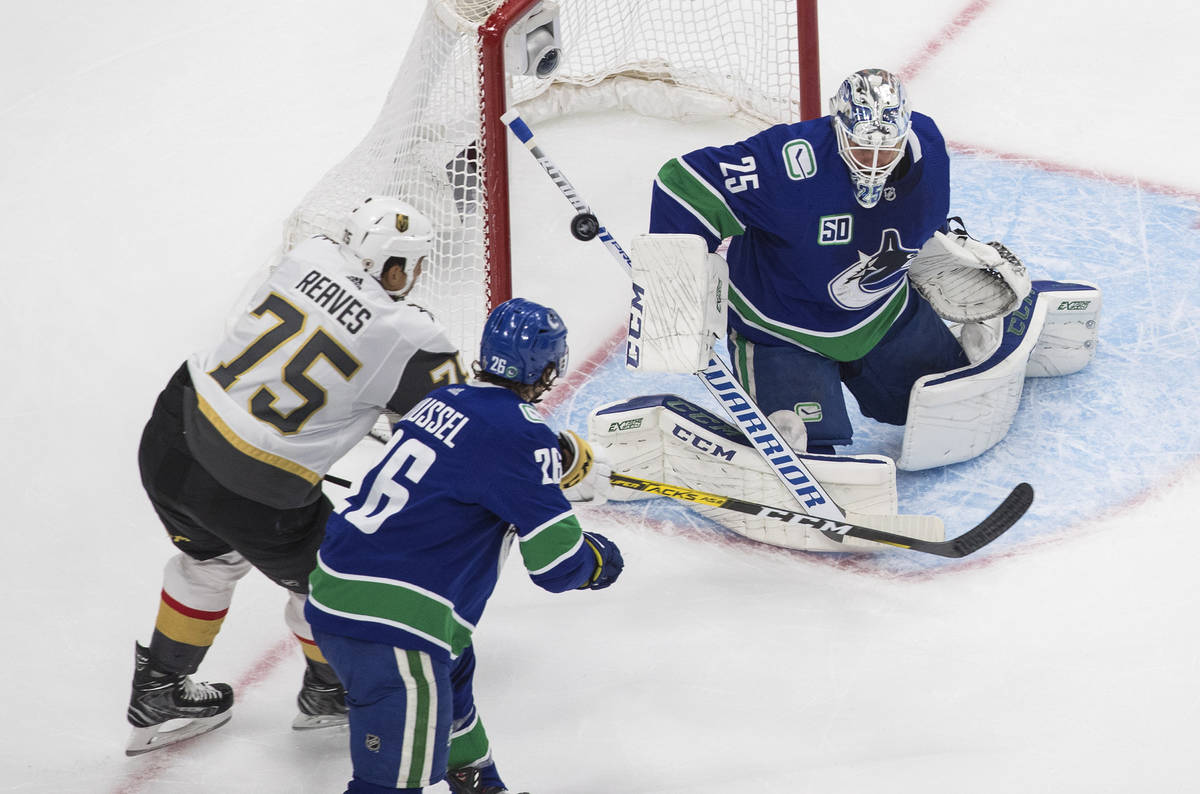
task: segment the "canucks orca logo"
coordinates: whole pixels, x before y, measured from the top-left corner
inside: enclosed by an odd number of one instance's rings
[[[859,259],[831,280],[828,285],[829,294],[838,305],[850,310],[862,309],[891,293],[901,284],[909,261],[917,254],[917,250],[905,248],[896,229],[883,230],[879,249],[871,256],[859,250]]]

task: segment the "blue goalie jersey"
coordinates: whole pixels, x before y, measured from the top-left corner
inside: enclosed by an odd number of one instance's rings
[[[399,422],[383,459],[367,474],[345,508],[331,516],[311,580],[306,616],[315,630],[427,652],[436,658],[453,659],[465,648],[493,590],[511,542],[516,539],[526,568],[534,583],[554,593],[584,586],[596,568],[596,556],[583,541],[580,525],[560,487],[562,468],[557,438],[534,407],[503,387],[474,382],[434,390]]]
[[[730,328],[750,341],[762,344],[794,344],[840,361],[858,360],[875,346],[910,300],[906,265],[925,242],[945,224],[949,209],[949,161],[942,135],[929,117],[914,112],[904,160],[890,178],[882,201],[868,210],[857,203],[847,167],[838,153],[835,133],[828,117],[771,127],[745,140],[727,146],[703,148],[671,160],[660,169],[653,189],[650,232],[698,234],[714,252],[723,240],[732,237],[727,254],[730,271]]]

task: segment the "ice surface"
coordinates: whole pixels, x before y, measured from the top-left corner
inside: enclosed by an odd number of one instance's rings
[[[1011,436],[981,459],[940,471],[900,475],[902,509],[943,515],[952,531],[974,524],[1019,479],[1039,492],[1030,516],[990,548],[956,564],[893,550],[869,557],[814,556],[762,548],[726,535],[682,507],[654,502],[580,509],[583,522],[620,543],[628,565],[620,583],[601,593],[543,594],[510,564],[478,632],[477,700],[509,784],[539,794],[743,792],[1175,792],[1193,789],[1200,770],[1193,747],[1200,705],[1194,562],[1200,445],[1193,413],[1200,393],[1197,270],[1200,259],[1200,171],[1188,137],[1199,119],[1186,82],[1200,67],[1192,38],[1200,7],[1164,0],[1131,15],[1127,3],[935,0],[901,4],[821,4],[825,93],[845,71],[873,64],[906,70],[916,107],[935,116],[954,150],[954,208],[978,237],[1003,240],[1042,278],[1094,280],[1105,289],[1100,349],[1090,368],[1069,378],[1029,381]],[[0,789],[16,792],[338,792],[350,773],[345,734],[290,730],[303,663],[281,620],[285,596],[257,574],[244,579],[202,676],[234,683],[239,700],[230,725],[185,745],[129,760],[122,755],[134,639],[148,638],[168,545],[140,488],[134,458],[139,435],[158,390],[189,351],[210,341],[246,277],[271,254],[291,206],[371,125],[422,7],[417,0],[209,2],[198,7],[130,0],[94,6],[48,0],[6,4],[0,37],[0,229],[6,270],[0,312],[6,337],[0,407],[9,584],[0,669],[7,714],[0,750]],[[593,372],[554,396],[554,421],[579,429],[596,402],[666,390],[708,399],[694,378],[638,380],[602,355],[623,317],[627,283],[600,245],[569,238],[570,207],[531,159],[515,150],[517,291],[560,308],[572,331],[572,360]],[[668,155],[742,134],[734,124],[676,128],[654,120],[592,115],[545,124],[538,140],[623,243],[644,228],[650,175]],[[857,420],[856,451],[896,452],[899,431]],[[373,451],[355,450],[340,470],[353,477]]]

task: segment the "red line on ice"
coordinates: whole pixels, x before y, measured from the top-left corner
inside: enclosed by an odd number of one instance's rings
[[[933,58],[949,43],[961,33],[985,11],[991,6],[993,0],[975,0],[970,3],[949,23],[923,47],[919,53],[899,70],[898,75],[902,80],[909,81],[916,77]]]

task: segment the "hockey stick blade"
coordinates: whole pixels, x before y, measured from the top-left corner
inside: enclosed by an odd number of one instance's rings
[[[982,521],[974,527],[961,535],[940,545],[949,546],[949,551],[942,556],[953,557],[964,557],[986,546],[1013,526],[1027,511],[1032,504],[1034,496],[1034,490],[1030,484],[1022,482],[1015,486],[1008,496]]]
[[[831,539],[841,543],[845,537],[855,537],[886,545],[949,558],[961,558],[981,549],[1004,533],[1024,515],[1033,501],[1033,489],[1028,483],[1020,483],[991,514],[976,526],[955,538],[944,541],[928,541],[839,520],[828,519],[792,510],[772,507],[731,497],[625,475],[614,473],[608,478],[612,485],[651,494],[664,496],[681,501],[729,510],[756,517],[766,518],[816,529]]]

